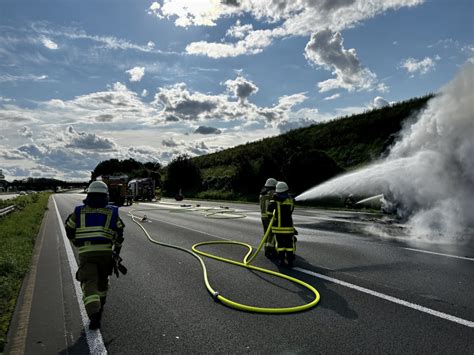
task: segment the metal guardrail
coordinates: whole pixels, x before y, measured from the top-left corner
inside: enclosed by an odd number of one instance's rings
[[[2,217],[8,214],[13,211],[14,211],[15,207],[15,205],[13,205],[2,209],[0,209],[0,217]]]

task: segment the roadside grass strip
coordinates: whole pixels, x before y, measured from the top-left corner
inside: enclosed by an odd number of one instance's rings
[[[6,338],[8,330],[23,280],[29,269],[36,238],[38,234],[44,214],[47,208],[49,193],[40,193],[24,196],[20,196],[14,199],[8,201],[8,204],[15,204],[16,210],[8,215],[0,218],[0,304],[0,352],[3,352],[6,342]]]

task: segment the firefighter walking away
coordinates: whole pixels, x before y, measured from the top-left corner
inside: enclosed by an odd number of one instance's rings
[[[89,329],[99,329],[107,294],[109,276],[121,260],[119,255],[122,246],[124,225],[119,216],[118,207],[108,205],[108,187],[103,181],[93,181],[87,191],[87,196],[82,205],[75,207],[74,212],[70,214],[66,220],[65,225],[67,236],[78,250],[79,258],[79,268],[76,274],[76,278],[81,284],[85,309],[90,320]]]

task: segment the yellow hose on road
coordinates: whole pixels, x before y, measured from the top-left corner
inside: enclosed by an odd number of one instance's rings
[[[199,260],[203,271],[204,282],[208,291],[213,297],[215,301],[219,301],[225,305],[243,311],[261,313],[279,314],[300,312],[312,308],[319,302],[320,298],[319,292],[312,286],[296,278],[274,271],[250,265],[262,248],[270,232],[274,217],[273,216],[256,252],[250,257],[253,249],[252,246],[246,243],[233,241],[210,241],[198,243],[193,245],[191,250],[174,245],[158,241],[153,239],[143,225],[137,221],[138,217],[133,214],[134,210],[130,210],[129,214],[133,221],[143,230],[149,241],[155,244],[180,250],[192,255]],[[203,260],[198,254],[217,260],[271,275],[288,280],[303,286],[310,290],[315,296],[311,302],[301,305],[292,307],[272,308],[260,307],[245,305],[231,300],[223,296],[213,289],[208,280],[207,269]],[[221,257],[198,250],[197,247],[212,244],[231,244],[244,246],[249,249],[245,256],[243,262],[241,262]]]

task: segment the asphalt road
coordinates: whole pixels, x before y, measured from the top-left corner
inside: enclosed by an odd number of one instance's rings
[[[12,199],[20,195],[17,194],[3,193],[0,193],[0,200],[5,200]]]
[[[154,239],[187,248],[198,242],[212,240],[233,240],[245,242],[257,247],[263,234],[257,205],[187,201],[179,202],[169,200],[158,203],[145,203],[119,209],[127,228],[122,256],[129,271],[127,275],[111,279],[111,286],[102,324],[101,337],[109,354],[203,353],[249,353],[316,354],[353,353],[474,354],[474,249],[471,243],[453,245],[448,243],[437,244],[407,239],[403,227],[386,217],[374,214],[296,208],[294,218],[298,232],[297,257],[294,269],[281,268],[260,254],[255,261],[256,265],[297,277],[315,287],[321,295],[321,301],[315,308],[301,313],[282,315],[253,314],[235,310],[214,301],[205,288],[199,262],[189,254],[150,243],[141,229],[131,221],[128,213],[132,208],[138,216],[146,215],[148,221],[142,224]],[[37,254],[38,267],[31,295],[29,317],[16,314],[10,344],[23,344],[23,352],[32,354],[57,352],[74,354],[87,352],[88,346],[75,293],[54,204],[50,203],[50,208],[42,230],[44,242]],[[264,307],[286,307],[311,302],[312,296],[308,290],[290,282],[206,258],[211,285],[223,295],[237,302]],[[62,221],[85,195],[63,194],[54,196]],[[246,249],[231,245],[206,246],[201,249],[241,261]],[[207,216],[210,207],[219,208],[230,213]],[[18,338],[18,327],[26,328],[23,340]],[[20,304],[24,305],[28,293],[24,287]]]

